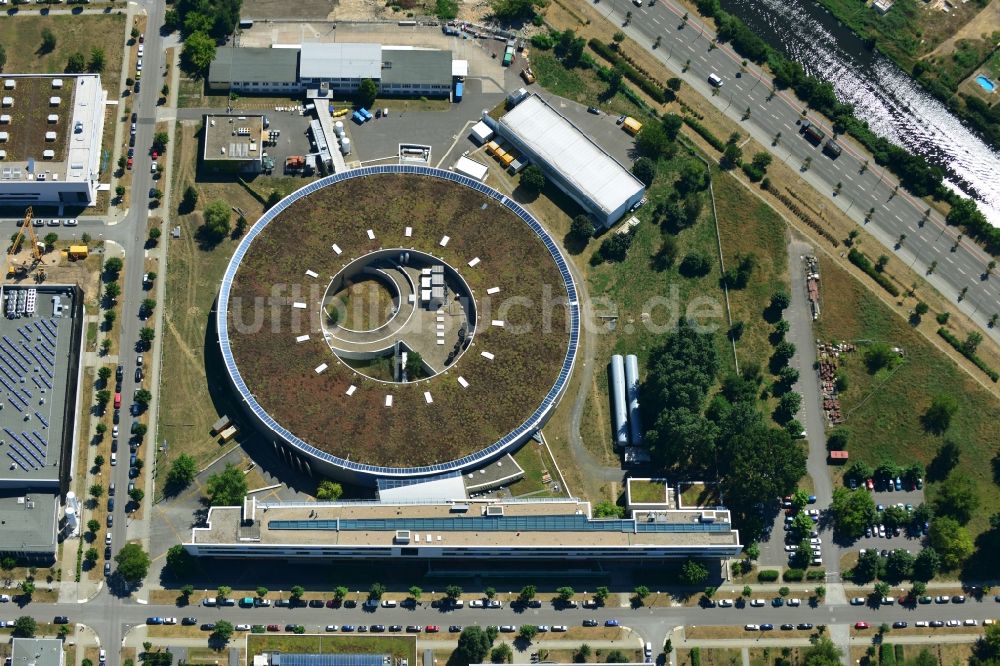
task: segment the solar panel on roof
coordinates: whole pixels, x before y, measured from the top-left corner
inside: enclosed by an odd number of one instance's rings
[[[281,653],[280,660],[282,666],[383,666],[387,663],[391,663],[391,656],[387,654],[357,654],[347,653],[325,654]]]

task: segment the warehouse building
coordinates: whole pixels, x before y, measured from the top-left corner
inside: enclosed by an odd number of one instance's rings
[[[411,96],[446,97],[450,94],[452,83],[452,55],[450,51],[419,49],[408,47],[386,46],[381,49],[382,69],[379,89],[381,94],[389,96]]]
[[[539,96],[532,94],[522,98],[517,105],[497,121],[487,116],[482,119],[503,138],[542,169],[546,177],[597,219],[602,226],[609,227],[643,199],[645,186],[625,167],[595,143],[582,131]]]
[[[574,499],[479,499],[386,501],[376,502],[260,502],[251,495],[238,507],[210,507],[205,527],[193,527],[190,540],[182,545],[193,555],[230,558],[335,559],[391,560],[408,559],[451,559],[528,560],[563,564],[569,560],[616,563],[692,557],[721,558],[736,556],[742,548],[728,509],[637,511],[628,518],[593,518],[590,502]]]
[[[94,205],[97,197],[107,94],[102,87],[100,76],[95,74],[65,75],[2,75],[3,122],[0,134],[0,206],[19,206],[35,204],[58,205],[76,208]]]
[[[299,49],[265,48],[219,48],[209,69],[208,87],[211,92],[221,93],[296,94],[301,88],[298,79]]]

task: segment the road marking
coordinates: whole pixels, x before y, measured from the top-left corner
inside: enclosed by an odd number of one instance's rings
[[[658,25],[660,24],[660,20],[656,18],[653,18],[653,22],[657,24]]]
[[[953,264],[955,263],[953,259],[949,256],[945,256],[945,260]]]
[[[688,50],[692,52],[696,51],[695,50],[691,45],[687,45]]]
[[[845,174],[845,178],[848,180],[853,182],[853,178],[849,175]]]
[[[897,214],[894,214],[894,217],[901,222],[903,222],[902,218]]]
[[[962,275],[967,276],[967,274],[965,270],[963,268],[959,267],[957,269]]]

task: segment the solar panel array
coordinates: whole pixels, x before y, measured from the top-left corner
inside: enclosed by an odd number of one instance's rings
[[[376,531],[380,532],[403,530],[430,532],[595,532],[646,533],[730,532],[731,526],[727,523],[685,523],[638,522],[633,519],[601,519],[593,520],[584,515],[566,515],[482,516],[464,516],[432,518],[331,519],[309,520],[270,520],[267,529],[280,530]]]
[[[392,664],[391,655],[385,654],[335,653],[330,654],[280,653],[280,666],[387,666]]]
[[[3,450],[7,458],[18,467],[24,470],[39,470],[46,466],[48,454],[48,440],[46,434],[50,423],[37,406],[45,404],[47,395],[52,389],[52,381],[54,376],[58,330],[56,323],[49,319],[32,319],[16,328],[19,337],[15,340],[4,334],[0,340],[0,396],[22,415],[22,425],[18,432],[10,427],[4,427]],[[8,290],[8,305],[12,300],[12,290]]]
[[[580,331],[580,312],[575,284],[567,264],[557,244],[543,227],[525,209],[502,193],[474,179],[452,172],[431,167],[404,164],[364,167],[332,175],[315,181],[294,192],[266,212],[245,235],[233,256],[222,279],[216,323],[224,362],[235,387],[261,424],[286,441],[311,456],[355,472],[378,476],[417,476],[462,469],[490,461],[537,429],[554,407],[569,380],[577,353]],[[260,406],[241,376],[233,355],[228,332],[229,298],[236,273],[253,241],[269,223],[295,202],[321,189],[350,179],[381,174],[410,174],[440,178],[472,188],[504,206],[519,217],[541,239],[557,266],[567,292],[570,324],[569,343],[557,378],[537,409],[518,427],[486,448],[457,460],[420,467],[385,467],[346,460],[315,448],[281,425]]]

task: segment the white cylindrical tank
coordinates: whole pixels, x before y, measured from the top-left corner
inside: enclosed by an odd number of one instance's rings
[[[73,508],[78,508],[78,501],[74,492],[69,490],[66,494],[66,505],[75,507]]]
[[[341,151],[343,155],[347,155],[351,153],[351,149],[350,138],[344,137],[341,142]]]
[[[79,518],[75,507],[67,505],[65,511],[66,522],[69,529],[74,532],[79,528]]]
[[[624,370],[624,361],[622,356],[617,354],[612,356],[610,367],[610,390],[612,402],[612,419],[614,443],[619,446],[626,446],[629,442],[628,435],[627,412]]]
[[[639,383],[639,375],[637,355],[626,355],[625,360],[625,382],[628,405],[628,415],[632,445],[637,446],[642,444],[643,436],[638,397]]]
[[[339,135],[343,134],[344,126],[343,122],[338,120],[334,124],[334,126],[335,132]]]

